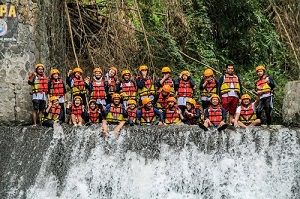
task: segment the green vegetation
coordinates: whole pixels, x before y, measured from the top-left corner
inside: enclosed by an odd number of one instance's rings
[[[74,39],[79,58],[79,62],[83,65],[92,67],[96,65],[107,66],[112,64],[122,68],[128,67],[134,69],[140,64],[145,63],[149,65],[154,73],[158,74],[161,67],[169,64],[174,70],[175,76],[183,69],[189,69],[196,80],[200,80],[203,70],[208,66],[214,68],[219,76],[227,63],[235,63],[238,74],[242,77],[243,84],[249,91],[253,90],[256,77],[254,69],[259,64],[267,65],[268,73],[272,75],[277,83],[275,103],[277,116],[280,116],[284,86],[288,80],[298,79],[299,69],[297,58],[300,53],[291,51],[290,46],[283,37],[283,33],[279,31],[274,15],[275,3],[281,1],[245,0],[212,0],[208,1],[202,0],[126,0],[122,1],[112,0],[97,0],[95,1],[84,1],[80,2],[83,23],[78,23],[79,15],[72,12],[78,12],[74,5],[77,1],[68,4],[71,10],[71,17],[73,29],[76,33]],[[90,23],[99,23],[98,27],[91,28]],[[299,49],[300,44],[295,43],[294,48]],[[70,51],[71,63],[75,63]],[[91,9],[98,14],[89,14]],[[86,35],[85,40],[77,35]],[[296,1],[291,1],[296,5],[300,8]],[[87,45],[90,49],[86,50]]]

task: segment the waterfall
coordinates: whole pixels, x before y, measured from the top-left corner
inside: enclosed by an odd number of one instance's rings
[[[194,126],[170,127],[135,127],[122,130],[119,139],[112,135],[105,141],[100,135],[99,126],[92,127],[68,128],[56,126],[53,131],[45,129],[34,130],[30,128],[19,129],[15,127],[8,130],[11,135],[4,135],[1,128],[0,138],[6,137],[7,152],[1,155],[6,162],[0,171],[3,171],[1,183],[1,198],[60,199],[135,198],[221,198],[225,199],[238,198],[248,199],[267,198],[300,198],[300,129],[294,129],[283,127],[265,128],[259,127],[243,130],[226,130],[222,132],[213,131],[205,132]]]

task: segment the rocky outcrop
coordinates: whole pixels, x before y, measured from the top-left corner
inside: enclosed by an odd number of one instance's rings
[[[284,98],[282,110],[283,110],[283,120],[286,125],[293,126],[300,126],[300,91],[299,93],[300,87],[300,81],[291,81],[293,82],[288,82],[285,87],[285,96]]]
[[[29,123],[31,120],[30,112],[32,104],[31,102],[30,87],[27,83],[28,72],[34,70],[34,65],[40,62],[44,63],[49,70],[50,61],[53,62],[51,56],[52,49],[49,36],[51,33],[47,24],[49,25],[49,18],[52,17],[51,12],[54,6],[50,0],[42,1],[28,0],[30,1],[18,1],[14,0],[10,3],[17,6],[18,30],[17,42],[0,42],[0,93],[0,105],[1,109],[0,114],[0,125],[6,124]]]

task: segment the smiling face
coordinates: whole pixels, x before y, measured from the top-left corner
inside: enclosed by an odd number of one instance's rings
[[[89,107],[93,110],[96,108],[96,104],[93,102],[94,103],[90,103]]]
[[[76,76],[74,77],[78,79],[81,78],[81,73],[79,72],[75,72],[74,76]]]
[[[226,70],[226,73],[230,75],[233,75],[234,71],[234,67],[232,66],[228,66]]]
[[[246,106],[250,104],[250,99],[243,99],[242,102],[242,104],[246,105]]]
[[[54,106],[58,106],[59,104],[59,100],[53,100],[52,103]]]
[[[59,78],[59,74],[57,73],[56,73],[52,75],[53,80],[54,79],[58,79]]]
[[[36,70],[37,74],[39,75],[43,75],[44,73],[44,68],[42,67],[38,67]]]
[[[149,109],[153,107],[152,102],[150,102],[146,104],[146,108],[148,108]]]
[[[74,100],[74,105],[76,106],[80,106],[81,104],[81,100],[77,98]]]
[[[102,73],[100,72],[95,72],[94,75],[96,78],[96,79],[100,79],[102,77]]]
[[[169,101],[171,102],[168,102],[168,106],[171,108],[174,107],[175,103],[173,101]]]
[[[259,70],[255,73],[257,73],[258,77],[262,77],[264,75],[264,71],[263,70]]]
[[[211,102],[213,106],[217,106],[219,103],[219,99],[215,97],[211,99]]]
[[[116,71],[111,69],[109,71],[109,77],[114,77],[116,75]]]
[[[130,80],[130,74],[124,74],[123,76],[124,80]]]
[[[113,99],[113,103],[116,105],[120,104],[120,98],[117,98],[117,97]]]
[[[128,105],[130,109],[134,109],[136,107],[135,104],[130,104]]]
[[[182,79],[185,81],[189,80],[188,79],[188,76],[186,75],[182,75]]]

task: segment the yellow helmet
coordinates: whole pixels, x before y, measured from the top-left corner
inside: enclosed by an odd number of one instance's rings
[[[196,102],[193,98],[188,98],[186,102],[186,103],[190,103],[191,104],[195,107],[197,103]]]
[[[123,77],[126,73],[127,74],[131,75],[131,72],[127,69],[126,69],[122,71],[122,75]]]
[[[127,104],[130,105],[132,104],[137,105],[137,104],[136,100],[132,99],[131,99],[129,100],[128,100]]]
[[[118,73],[118,69],[115,67],[113,66],[108,69],[111,70],[115,71],[116,75]]]
[[[177,101],[175,97],[168,97],[167,102],[172,102],[176,103]]]
[[[183,75],[185,75],[189,77],[190,77],[190,72],[186,70],[185,70],[180,73],[180,77],[181,79]]]
[[[142,65],[139,67],[139,71],[148,70],[148,69],[147,65]]]
[[[203,74],[204,74],[204,77],[209,77],[214,75],[214,73],[212,69],[209,68],[205,70]]]
[[[170,67],[166,66],[167,67],[163,67],[161,71],[163,73],[171,73],[171,71]]]
[[[39,63],[35,65],[36,70],[38,67],[42,67],[44,70],[44,65],[40,63]]]
[[[217,98],[219,101],[220,102],[221,101],[219,95],[215,94],[212,94],[210,98],[210,100],[211,102],[213,98]]]
[[[144,106],[148,104],[148,103],[152,101],[149,97],[145,97],[147,98],[142,99],[142,105]]]
[[[59,70],[57,69],[51,69],[50,72],[51,77],[53,74],[60,74]]]
[[[120,98],[119,99],[121,98],[120,94],[116,93],[115,92],[112,96],[112,99]]]
[[[167,93],[171,92],[171,86],[167,84],[162,87],[162,91],[167,92]]]
[[[78,100],[82,101],[82,98],[79,96],[75,96],[74,98],[74,102],[76,99],[80,99]]]
[[[241,98],[242,102],[244,99],[248,99],[251,100],[251,98],[249,94],[243,94]]]
[[[83,70],[79,67],[77,67],[73,69],[73,73],[77,73],[78,72],[82,74],[83,72]]]
[[[265,69],[266,71],[265,66],[261,65],[256,67],[256,72],[260,70],[261,70],[265,71]]]
[[[97,105],[96,100],[92,99],[89,101],[89,104],[94,103]]]
[[[95,73],[100,72],[102,75],[102,71],[100,67],[96,67],[98,68],[94,68],[93,73]]]
[[[51,101],[49,102],[52,102],[60,99],[59,98],[58,96],[51,96],[49,100]]]

